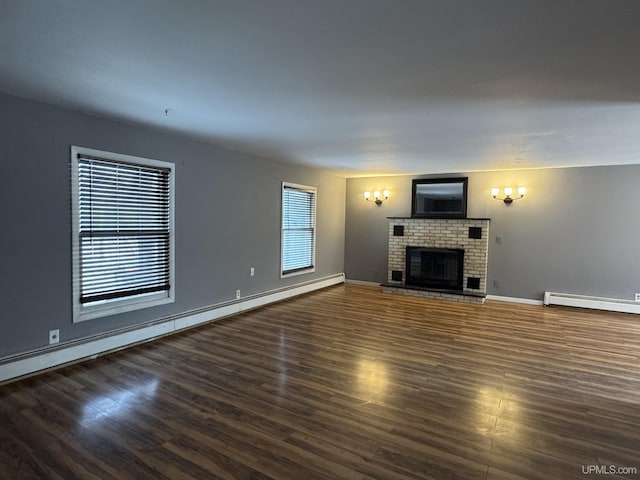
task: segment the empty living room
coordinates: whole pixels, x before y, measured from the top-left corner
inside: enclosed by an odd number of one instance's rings
[[[0,0],[0,159],[4,180],[0,195],[3,210],[0,360],[0,479],[476,479],[481,480],[640,479],[640,92],[640,2],[633,0],[77,0]]]

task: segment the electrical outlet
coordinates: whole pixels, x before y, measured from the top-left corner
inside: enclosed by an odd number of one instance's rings
[[[241,291],[240,290],[236,290],[236,299],[240,299],[241,295]]]
[[[49,344],[55,344],[59,343],[59,329],[49,330]]]
[[[635,300],[636,302],[640,302],[640,293],[636,293],[635,296]]]
[[[250,269],[250,276],[254,276],[255,274],[255,269],[256,268],[252,267]]]

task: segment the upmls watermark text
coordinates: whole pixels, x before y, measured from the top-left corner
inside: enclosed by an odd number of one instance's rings
[[[585,475],[597,474],[600,475],[634,475],[638,473],[638,467],[632,466],[621,466],[610,464],[612,465],[582,465],[582,473]]]

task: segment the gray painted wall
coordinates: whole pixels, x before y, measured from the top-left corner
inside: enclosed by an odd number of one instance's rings
[[[489,251],[488,294],[542,300],[544,290],[631,299],[640,289],[640,165],[626,166],[523,170],[458,174],[469,177],[468,217],[491,217]],[[389,176],[347,179],[347,216],[345,254],[345,271],[347,279],[377,282],[385,282],[387,266],[387,216],[411,216],[411,181],[414,176]],[[508,206],[491,198],[490,188],[509,186],[527,186],[526,197]],[[362,199],[362,192],[375,189],[390,189],[390,198],[379,207]]]
[[[59,328],[62,342],[234,299],[236,289],[241,289],[243,295],[250,295],[344,271],[345,179],[325,174],[318,170],[274,162],[214,147],[209,144],[57,108],[0,94],[0,159],[3,180],[0,195],[4,223],[0,237],[0,292],[1,314],[0,357],[41,347],[47,344],[49,329]],[[70,152],[71,144],[173,162],[176,166],[176,302],[171,304],[73,324],[71,311]],[[281,184],[283,180],[318,187],[316,272],[286,279],[279,278]],[[249,275],[250,266],[255,267],[255,278]]]

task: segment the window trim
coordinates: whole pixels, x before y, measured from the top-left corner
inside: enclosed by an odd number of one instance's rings
[[[157,160],[76,146],[71,145],[71,207],[72,223],[71,227],[72,241],[72,299],[73,323],[109,316],[121,313],[174,302],[175,296],[175,164]],[[80,277],[79,190],[79,157],[84,155],[95,157],[106,160],[150,167],[164,168],[170,170],[169,179],[169,279],[171,287],[168,291],[157,292],[149,294],[142,294],[124,298],[116,299],[97,305],[83,305],[80,301]]]
[[[280,238],[281,243],[280,256],[280,277],[285,278],[315,272],[316,258],[317,230],[317,187],[310,186],[289,182],[282,181],[281,190],[281,208],[280,217],[281,221]],[[284,224],[283,220],[284,206],[284,193],[286,188],[289,188],[307,192],[313,194],[313,207],[314,211],[313,222],[313,237],[311,257],[312,266],[311,267],[298,269],[287,273],[284,272]]]

